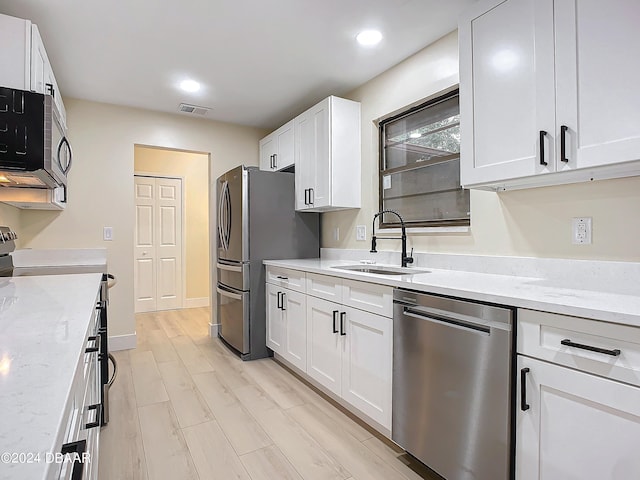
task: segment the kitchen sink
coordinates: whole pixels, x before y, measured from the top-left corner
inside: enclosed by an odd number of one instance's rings
[[[378,265],[364,264],[354,265],[334,266],[330,268],[341,270],[345,270],[357,272],[384,275],[411,275],[421,273],[430,273],[426,270],[406,267],[397,267]]]

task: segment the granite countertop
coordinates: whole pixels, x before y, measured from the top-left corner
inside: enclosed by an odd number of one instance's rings
[[[60,451],[66,426],[62,420],[71,393],[74,376],[85,347],[85,336],[95,308],[95,302],[102,276],[101,274],[66,275],[0,278],[0,425],[0,454],[8,453],[41,454],[40,461],[31,463],[7,463],[4,456],[0,462],[0,479],[44,479],[58,465],[46,462],[46,453]]]
[[[313,259],[265,260],[264,264],[361,281],[411,289],[419,291],[465,298],[480,301],[593,319],[634,326],[640,326],[640,287],[637,293],[619,293],[571,287],[550,279],[429,268],[425,266],[416,267],[415,270],[428,270],[428,273],[418,273],[411,275],[391,276],[342,270],[333,267],[358,264],[358,261]]]

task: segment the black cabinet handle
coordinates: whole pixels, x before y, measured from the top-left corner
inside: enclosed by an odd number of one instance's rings
[[[340,315],[340,335],[342,336],[346,336],[346,331],[344,330],[345,324],[346,312],[341,312]]]
[[[273,157],[273,167],[274,169],[277,168],[277,154],[274,154]]]
[[[89,347],[85,348],[85,353],[92,353],[100,351],[98,346],[93,346],[95,347]],[[92,342],[96,342],[98,338],[97,336],[89,336],[88,339],[87,343]]]
[[[305,195],[304,200],[305,205],[309,205],[308,197],[309,191],[311,189],[305,189],[304,194]]]
[[[567,157],[566,156],[566,132],[568,131],[568,127],[566,125],[562,125],[560,129],[561,139],[561,151],[560,160],[563,162],[568,163],[569,161]]]
[[[281,298],[282,292],[277,292],[277,307],[278,309],[282,309]]]
[[[526,376],[531,370],[527,367],[521,369],[521,410],[524,411],[528,410],[531,406],[527,403],[526,396]]]
[[[286,297],[286,292],[282,292],[281,298],[282,306],[281,304],[281,309],[282,311],[286,311],[285,305],[286,305],[285,301]]]
[[[72,471],[71,480],[82,480],[84,464],[81,460],[82,456],[87,450],[86,445],[86,440],[81,440],[74,442],[65,444],[62,446],[61,453],[65,455],[72,453],[76,454],[71,458],[74,458],[73,463],[73,467]]]
[[[610,350],[592,346],[573,342],[569,339],[565,339],[560,342],[563,345],[594,352],[608,355],[613,356],[618,356],[621,354],[621,350],[617,349]]]
[[[543,130],[542,129],[539,133],[539,137],[540,157],[540,165],[541,165],[545,166],[549,164],[545,161],[544,149],[545,139],[546,134],[547,136],[547,132]]]
[[[85,425],[85,428],[88,429],[97,427],[100,425],[101,411],[101,404],[95,404],[87,407],[87,410],[90,411],[95,410],[96,412],[96,419],[94,422],[90,422]]]
[[[337,324],[336,324],[339,311],[338,310],[334,310],[333,313],[333,332],[334,334],[338,333]]]
[[[270,168],[273,168],[273,155],[270,155]]]
[[[288,277],[279,275],[277,275],[276,278],[279,279],[284,280],[288,280]]]
[[[47,90],[49,94],[51,94],[52,97],[55,98],[55,90],[53,84],[49,83],[45,83],[46,90]]]
[[[314,190],[315,189],[311,188],[309,190],[309,204],[312,205],[314,204]]]

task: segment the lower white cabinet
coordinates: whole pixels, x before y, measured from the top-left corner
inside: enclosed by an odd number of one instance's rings
[[[307,328],[305,304],[306,300],[303,293],[273,285],[267,283],[267,346],[298,368],[306,371],[307,353],[306,332]]]
[[[516,425],[516,480],[623,480],[640,478],[640,457],[638,450],[640,439],[640,328],[562,315],[518,309],[518,333]]]
[[[268,347],[302,372],[317,384],[341,399],[387,430],[391,429],[392,362],[392,287],[343,279],[326,275],[306,273],[306,292],[292,291],[275,282],[278,277],[294,277],[293,271],[269,266],[267,270],[267,325],[266,342]]]
[[[640,388],[564,367],[525,357],[518,356],[518,384],[519,400],[517,405],[516,480],[627,480],[640,477],[640,456],[637,449],[640,444]],[[523,378],[525,387],[523,391],[520,383]]]
[[[314,297],[307,296],[307,351],[308,355],[307,372],[309,376],[384,427],[390,429],[391,425],[392,326],[392,319]]]

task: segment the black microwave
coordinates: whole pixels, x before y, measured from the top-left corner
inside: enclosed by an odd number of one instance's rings
[[[72,162],[72,151],[59,113],[51,95],[0,87],[0,186],[39,188],[53,188],[66,185],[66,178]]]

